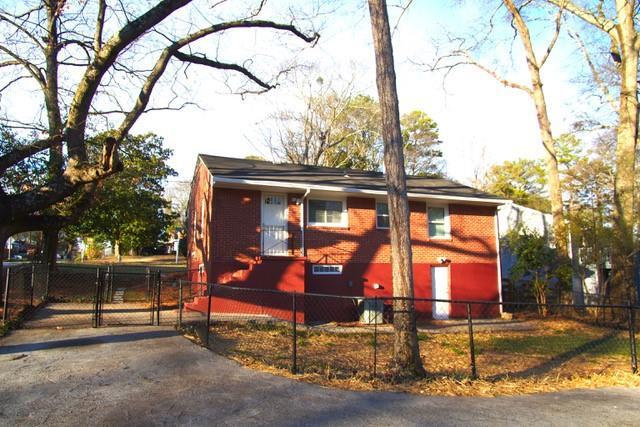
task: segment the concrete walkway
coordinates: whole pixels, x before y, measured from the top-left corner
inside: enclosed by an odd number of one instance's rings
[[[640,424],[640,389],[599,389],[526,396],[493,398],[425,397],[398,393],[356,392],[328,389],[251,370],[196,346],[166,327],[114,328],[61,330],[19,330],[0,341],[0,425],[107,425],[112,426],[183,425],[227,425],[231,426],[274,425],[280,426],[325,425],[373,426],[384,425],[574,425],[578,426],[635,425]]]

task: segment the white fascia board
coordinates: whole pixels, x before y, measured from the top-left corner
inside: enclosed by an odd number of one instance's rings
[[[345,187],[321,185],[288,182],[260,180],[252,180],[222,177],[213,175],[212,178],[214,183],[236,184],[253,186],[274,187],[289,189],[313,190],[322,191],[371,195],[382,196],[386,196],[388,192],[380,190],[362,189],[350,187]],[[477,204],[494,205],[501,205],[510,202],[510,200],[504,199],[488,199],[472,197],[415,193],[407,192],[408,198],[450,201],[472,202]]]

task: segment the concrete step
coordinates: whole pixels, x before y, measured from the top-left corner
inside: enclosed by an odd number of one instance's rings
[[[125,289],[123,288],[117,288],[114,292],[112,298],[112,303],[124,303],[124,297]]]

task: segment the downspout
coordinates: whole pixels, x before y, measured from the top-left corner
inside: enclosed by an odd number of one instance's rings
[[[496,207],[494,218],[495,230],[496,252],[497,271],[498,283],[499,303],[500,313],[502,316],[503,310],[504,312],[502,289],[502,281],[501,262],[500,245],[500,241],[498,213],[498,207]]]
[[[305,257],[305,233],[304,220],[305,214],[304,209],[305,199],[310,193],[310,188],[307,188],[305,192],[300,201],[300,218],[301,240],[301,256]]]

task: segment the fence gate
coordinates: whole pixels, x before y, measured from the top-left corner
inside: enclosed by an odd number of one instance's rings
[[[24,328],[46,328],[91,327],[126,325],[146,325],[159,324],[162,289],[159,270],[144,269],[114,270],[112,266],[102,267],[66,266],[62,265],[50,272],[45,265],[34,265],[18,268],[6,269],[3,279],[6,283],[3,289],[3,321],[18,319],[25,307],[31,307],[27,322],[22,323]],[[164,316],[168,321],[171,316]]]
[[[148,270],[141,272],[115,271],[110,267],[99,272],[96,287],[96,294],[94,300],[92,322],[93,327],[124,325],[152,325],[157,323],[157,310],[159,306],[160,288],[160,272]]]

